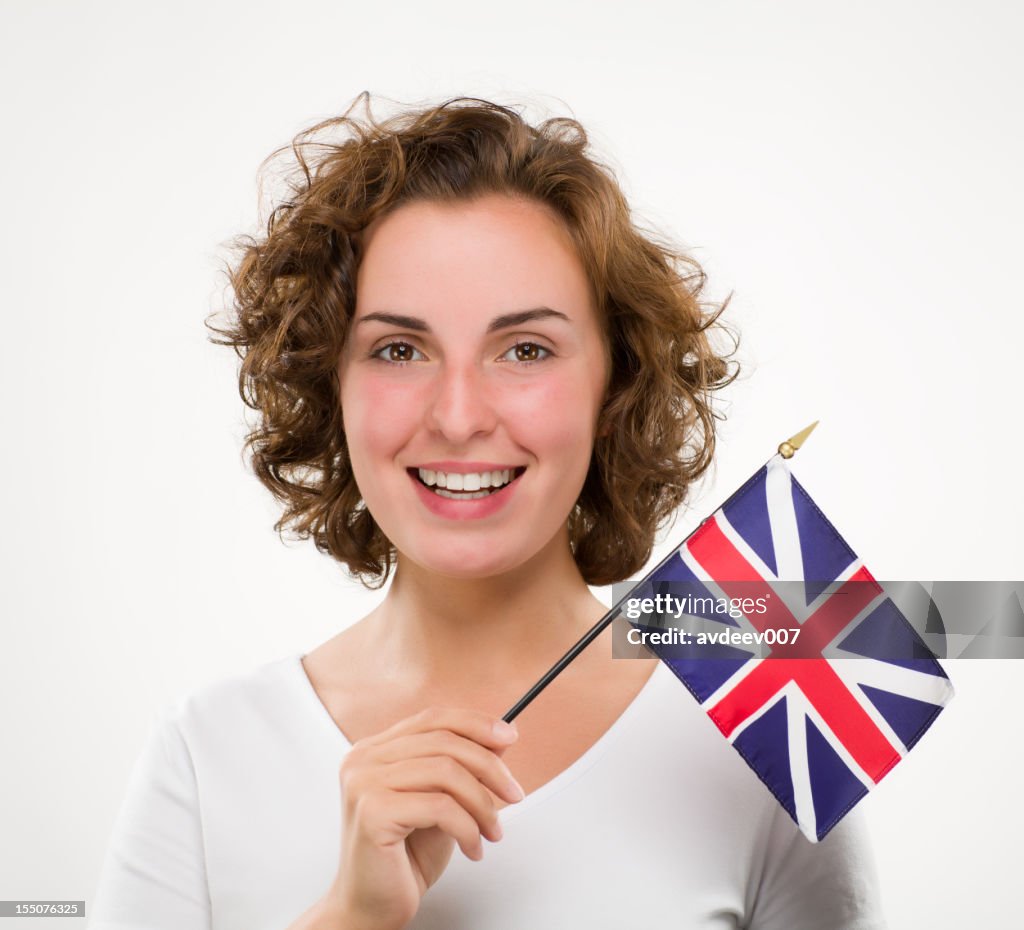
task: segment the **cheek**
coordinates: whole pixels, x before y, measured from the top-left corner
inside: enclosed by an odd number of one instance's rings
[[[533,448],[539,455],[558,460],[563,466],[585,471],[589,463],[593,441],[600,387],[579,373],[566,372],[525,386],[513,395],[506,404],[506,420],[515,437],[527,448]]]
[[[421,419],[417,404],[412,402],[408,387],[396,383],[392,380],[369,377],[351,376],[341,382],[342,414],[350,456],[359,481],[378,459],[394,454],[407,440]]]

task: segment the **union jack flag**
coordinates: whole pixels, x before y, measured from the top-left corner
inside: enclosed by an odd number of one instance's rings
[[[907,754],[954,694],[948,677],[904,616],[790,472],[782,456],[777,454],[631,593],[632,598],[677,592],[677,627],[686,633],[687,643],[645,644],[666,662],[811,841],[818,841]],[[652,631],[652,621],[629,618],[636,629]],[[728,612],[718,610],[726,600],[735,606]]]

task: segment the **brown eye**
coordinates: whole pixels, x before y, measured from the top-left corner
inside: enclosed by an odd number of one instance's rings
[[[373,356],[388,362],[399,364],[418,360],[422,356],[415,347],[407,343],[397,341],[386,344],[373,352]]]
[[[526,363],[541,361],[548,357],[551,354],[549,350],[539,344],[530,342],[518,342],[505,354],[505,358],[519,362]]]

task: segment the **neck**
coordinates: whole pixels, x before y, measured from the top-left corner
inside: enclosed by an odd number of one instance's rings
[[[374,613],[369,634],[375,655],[400,673],[406,682],[451,693],[483,689],[497,681],[529,687],[605,610],[589,591],[571,555],[567,533],[563,531],[529,562],[505,574],[481,579],[459,579],[437,575],[399,556],[396,574],[386,599]]]

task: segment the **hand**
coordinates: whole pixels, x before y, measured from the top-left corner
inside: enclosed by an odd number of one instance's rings
[[[390,930],[405,927],[417,911],[423,894],[442,874],[457,843],[467,857],[476,861],[483,857],[482,837],[496,843],[502,836],[493,794],[512,804],[522,799],[524,793],[499,755],[518,737],[514,727],[486,714],[460,709],[433,708],[398,722],[388,730],[355,743],[343,761],[340,771],[343,828],[340,871],[326,899],[331,911],[344,916],[337,926]]]

